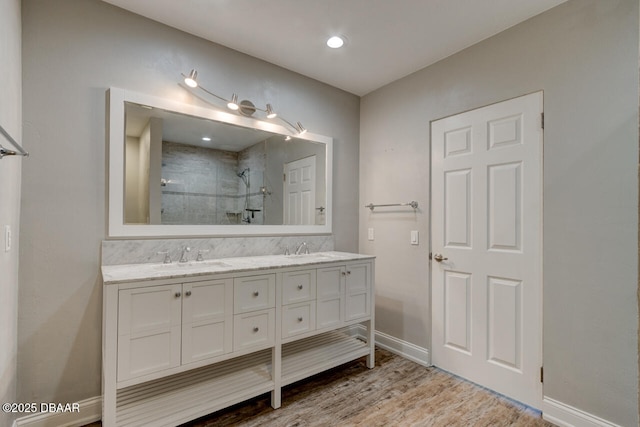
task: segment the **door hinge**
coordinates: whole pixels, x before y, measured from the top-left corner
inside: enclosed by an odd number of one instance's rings
[[[432,252],[429,252],[429,260],[432,260],[433,259],[432,254],[433,256]]]
[[[286,182],[286,174],[283,174],[283,182]]]
[[[543,383],[544,383],[544,372],[543,367],[540,367],[540,382]]]
[[[545,126],[544,119],[544,112],[542,112],[541,115],[541,127],[543,130]]]

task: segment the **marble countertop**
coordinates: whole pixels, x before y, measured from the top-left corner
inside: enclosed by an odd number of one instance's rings
[[[277,255],[255,256],[215,259],[182,263],[175,262],[170,264],[156,263],[132,264],[102,266],[102,273],[104,285],[141,281],[155,279],[168,279],[181,278],[212,274],[246,272],[260,270],[302,266],[338,262],[355,261],[375,258],[375,256],[332,251],[298,255]]]

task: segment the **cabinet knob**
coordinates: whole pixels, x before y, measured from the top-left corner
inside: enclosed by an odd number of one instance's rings
[[[255,297],[259,296],[259,291],[254,291],[253,294],[254,298]]]
[[[259,331],[259,327],[255,326],[253,329],[253,332],[256,333]]]
[[[303,317],[298,317],[297,321],[298,319],[298,322],[302,322],[303,321]]]
[[[303,288],[303,286],[304,285],[300,284],[297,286],[298,290],[302,290]]]
[[[351,274],[351,271],[348,271],[346,272],[348,276],[349,275]]]
[[[175,292],[174,296],[177,298],[179,298],[181,296],[181,292]]]
[[[346,276],[347,273],[343,271],[343,272],[340,273],[344,276]]]
[[[187,297],[191,296],[192,292],[189,290],[190,291],[186,291],[185,294]]]

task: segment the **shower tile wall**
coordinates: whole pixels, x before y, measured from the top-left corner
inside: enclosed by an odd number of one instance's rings
[[[226,224],[235,223],[236,214],[240,212],[240,203],[238,190],[240,180],[237,175],[238,163],[238,157],[237,153],[168,142],[162,142],[162,178],[167,182],[162,188],[162,224]]]

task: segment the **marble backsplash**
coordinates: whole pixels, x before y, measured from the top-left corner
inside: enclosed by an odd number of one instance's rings
[[[127,240],[103,240],[102,245],[102,265],[115,265],[145,263],[162,263],[165,255],[157,253],[168,251],[172,261],[176,262],[180,259],[183,246],[191,248],[187,258],[191,261],[196,259],[198,251],[209,251],[202,254],[204,259],[217,259],[231,257],[283,254],[287,247],[292,253],[300,243],[306,242],[311,252],[334,251],[334,241],[331,235],[321,236],[279,236],[257,237],[228,237],[206,238],[163,239]]]

